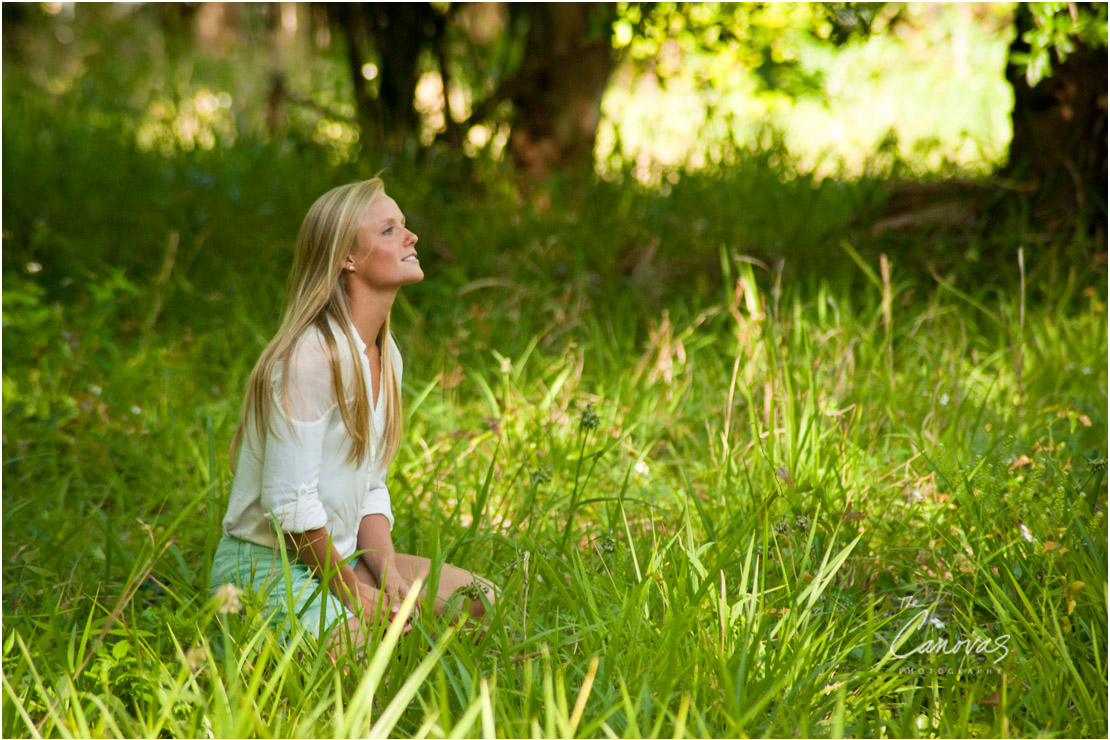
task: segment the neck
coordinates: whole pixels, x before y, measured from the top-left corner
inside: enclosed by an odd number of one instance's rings
[[[389,314],[397,294],[396,287],[390,291],[381,291],[359,290],[357,288],[349,293],[350,310],[353,323],[360,337],[368,347],[374,346],[381,328]]]

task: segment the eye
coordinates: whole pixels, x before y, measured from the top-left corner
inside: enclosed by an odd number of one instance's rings
[[[384,235],[388,235],[389,234],[393,231],[393,227],[388,227],[383,233]]]

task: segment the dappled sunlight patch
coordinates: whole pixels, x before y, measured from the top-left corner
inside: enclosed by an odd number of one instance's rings
[[[193,92],[187,93],[177,100],[155,99],[149,105],[145,115],[137,124],[135,134],[136,145],[141,152],[154,151],[171,158],[181,151],[189,152],[196,148],[211,150],[218,144],[223,147],[234,146],[237,134],[236,122],[230,109],[233,101],[231,96],[226,90],[216,93],[202,87]]]

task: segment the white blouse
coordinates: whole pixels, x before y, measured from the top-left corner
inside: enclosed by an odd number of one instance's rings
[[[370,458],[359,466],[348,463],[349,442],[331,378],[326,347],[319,329],[311,328],[299,339],[289,360],[288,414],[281,401],[281,363],[272,375],[274,400],[271,428],[260,441],[252,413],[245,430],[223,527],[224,534],[275,548],[279,540],[274,523],[284,532],[300,532],[326,526],[339,555],[345,560],[356,552],[357,531],[362,518],[377,513],[387,517],[391,530],[394,522],[385,480],[386,467],[379,461],[384,435],[384,398],[374,399],[369,361],[364,352],[366,345],[352,327],[372,409]],[[354,381],[354,360],[345,337],[336,321],[330,321],[341,363],[345,389]],[[387,344],[400,383],[403,366],[398,348],[390,334]],[[345,394],[349,403],[354,394]]]

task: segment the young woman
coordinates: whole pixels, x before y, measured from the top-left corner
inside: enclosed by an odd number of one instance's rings
[[[379,177],[330,190],[312,205],[301,227],[296,247],[288,303],[282,323],[252,371],[230,454],[239,453],[231,495],[211,573],[212,590],[226,584],[261,593],[265,612],[280,623],[294,615],[305,628],[334,642],[343,634],[353,635],[358,646],[364,643],[378,614],[392,618],[417,577],[427,583],[431,564],[428,558],[394,552],[391,534],[394,519],[384,474],[398,450],[402,435],[401,391],[402,358],[390,332],[390,310],[400,288],[424,279],[415,247],[418,237],[406,227],[405,217]],[[469,600],[469,614],[479,619],[495,595],[489,583],[459,568],[444,564],[439,574],[435,612],[440,614],[454,592],[464,588]],[[281,548],[286,547],[289,573],[284,572]]]

